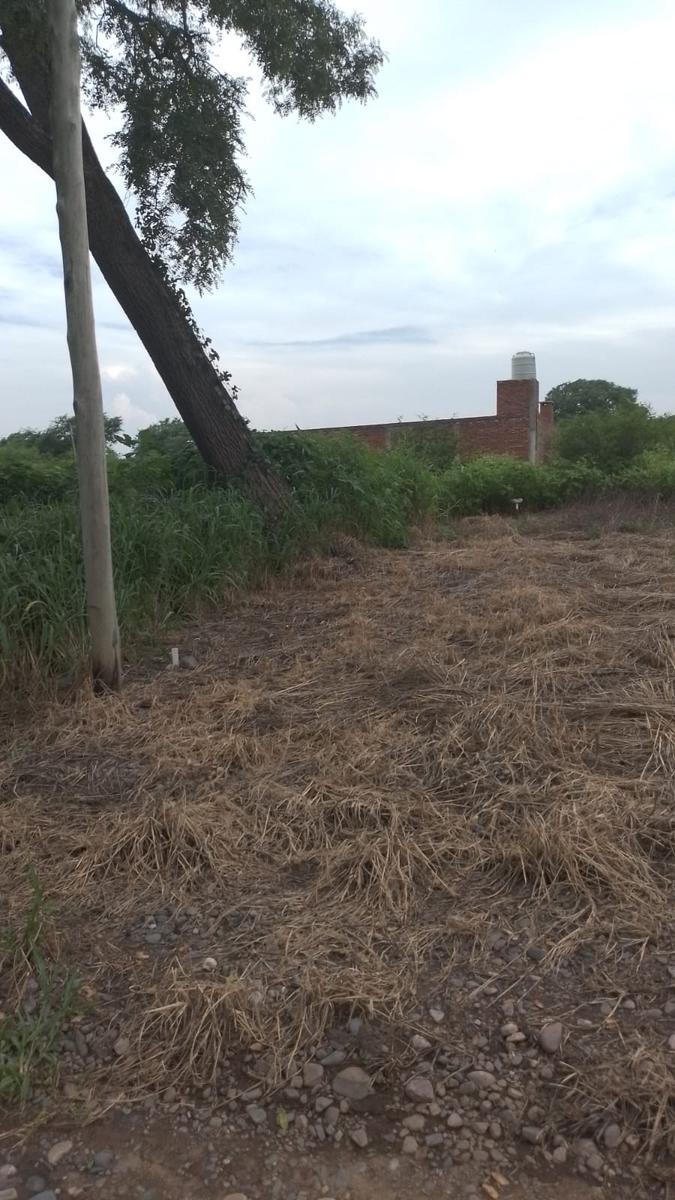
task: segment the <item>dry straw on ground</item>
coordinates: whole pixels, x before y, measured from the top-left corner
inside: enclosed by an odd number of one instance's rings
[[[419,545],[407,553],[363,552],[303,566],[284,586],[245,601],[189,635],[200,666],[182,673],[155,664],[133,675],[121,697],[49,706],[5,735],[0,830],[2,909],[17,915],[26,899],[26,867],[34,864],[61,928],[64,954],[140,1050],[132,1069],[148,1083],[165,1071],[185,1081],[208,1083],[231,1039],[266,1051],[272,1080],[338,1018],[354,1010],[402,1026],[419,995],[440,994],[454,963],[471,962],[474,974],[512,989],[527,976],[526,943],[541,942],[550,979],[560,963],[568,967],[549,995],[560,1011],[639,989],[665,987],[649,966],[658,950],[662,965],[670,952],[675,838],[675,540],[668,530],[592,537],[492,520],[465,523],[457,540]],[[652,1149],[673,1135],[675,1076],[667,1046],[637,1027],[628,1035],[611,1023],[570,1058],[566,1089],[571,1113],[621,1111],[636,1121]],[[139,950],[128,931],[167,904],[190,914],[170,949]],[[490,934],[501,930],[516,950],[505,963],[490,953]],[[216,971],[204,970],[205,955],[216,959]]]

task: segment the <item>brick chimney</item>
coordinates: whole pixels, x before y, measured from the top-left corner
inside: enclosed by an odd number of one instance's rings
[[[520,352],[512,357],[512,375],[510,379],[497,382],[497,417],[505,421],[513,422],[518,429],[517,433],[519,457],[525,457],[532,463],[538,462],[538,438],[539,386],[536,376],[536,365],[535,356],[529,352]]]

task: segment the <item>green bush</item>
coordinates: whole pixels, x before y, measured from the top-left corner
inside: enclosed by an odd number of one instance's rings
[[[659,434],[665,432],[665,427],[653,417],[649,409],[643,405],[635,404],[607,412],[592,411],[561,421],[556,431],[554,443],[556,454],[560,459],[568,461],[585,461],[607,472],[617,471],[657,444]]]
[[[20,497],[34,501],[48,501],[58,499],[74,489],[75,481],[75,467],[72,455],[54,457],[43,454],[35,447],[17,442],[6,441],[0,448],[0,505]]]
[[[305,551],[324,547],[337,532],[349,533],[383,546],[405,546],[412,523],[430,514],[448,518],[486,513],[514,514],[518,499],[524,512],[551,507],[616,488],[652,495],[675,495],[675,453],[665,447],[649,451],[609,472],[589,462],[561,459],[542,467],[504,456],[488,456],[432,471],[406,443],[388,453],[376,452],[352,437],[293,434],[256,434],[257,445],[287,481],[295,502],[277,529],[266,527],[260,511],[234,488],[215,486],[180,422],[162,422],[140,436],[132,455],[123,460],[112,455],[109,462],[114,561],[119,618],[126,647],[194,609],[199,602],[220,604],[228,588],[249,586]],[[0,448],[0,656],[5,675],[35,669],[41,672],[65,671],[84,656],[86,645],[84,588],[74,464],[71,455],[49,457],[32,447],[9,442]]]

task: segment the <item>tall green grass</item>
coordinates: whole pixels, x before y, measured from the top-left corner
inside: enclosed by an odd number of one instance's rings
[[[165,456],[154,442],[144,456],[111,464],[111,509],[117,600],[124,645],[128,646],[205,604],[218,605],[232,588],[248,588],[304,551],[323,548],[336,533],[348,533],[385,547],[405,547],[412,525],[421,518],[450,519],[485,512],[514,513],[516,498],[525,512],[554,507],[574,499],[618,488],[653,495],[675,495],[675,455],[655,451],[613,475],[581,462],[536,467],[507,457],[481,457],[466,463],[452,462],[445,471],[432,469],[405,444],[385,455],[350,438],[263,434],[260,446],[287,481],[295,502],[281,526],[270,531],[256,507],[236,491],[200,476],[202,468],[171,425],[172,451]],[[6,680],[29,673],[64,673],[83,660],[86,650],[85,602],[74,472],[63,461],[57,473],[30,460],[26,484],[13,451],[11,466],[4,474],[6,503],[0,503],[0,674]],[[40,476],[37,499],[31,497],[30,483]]]

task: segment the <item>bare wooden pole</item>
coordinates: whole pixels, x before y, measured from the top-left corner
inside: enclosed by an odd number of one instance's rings
[[[51,54],[51,121],[58,221],[62,251],[68,343],[73,381],[82,540],[94,686],[118,690],[121,680],[121,653],[114,592],[102,395],[92,298],[82,144],[82,125],[80,103],[80,53],[75,0],[48,0]]]

